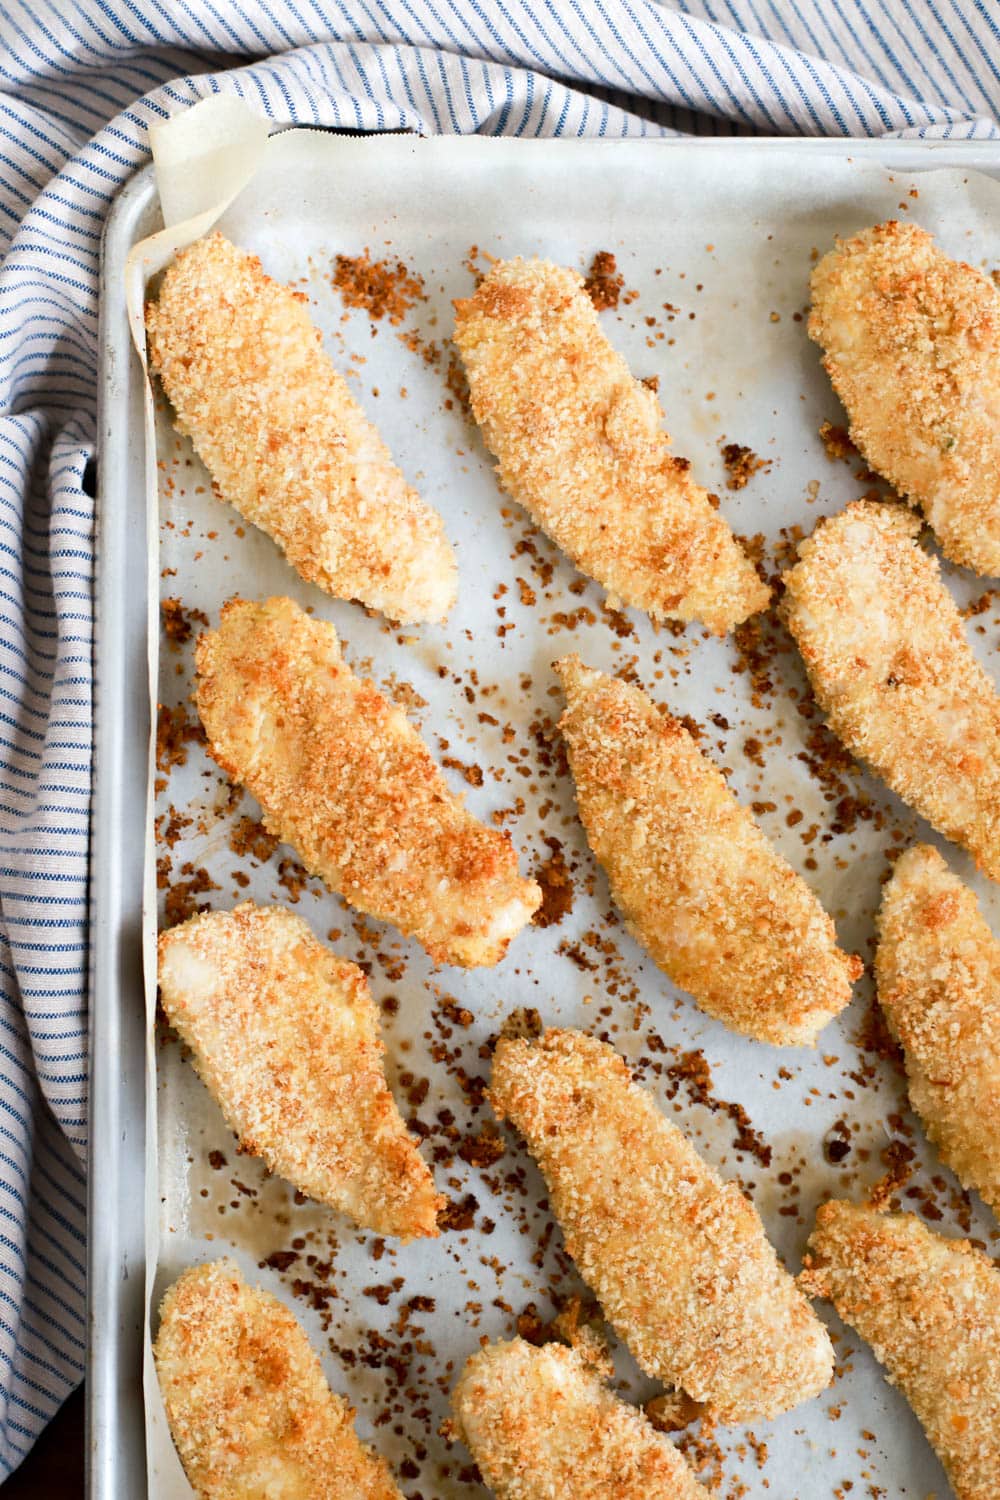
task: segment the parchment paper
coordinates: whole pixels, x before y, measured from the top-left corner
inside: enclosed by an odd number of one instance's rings
[[[527,1308],[544,1324],[579,1286],[546,1209],[539,1174],[512,1134],[495,1164],[476,1167],[469,1143],[492,1116],[480,1097],[492,1039],[514,1007],[536,1007],[543,1021],[600,1031],[621,1049],[714,1166],[743,1183],[793,1271],[823,1195],[861,1196],[886,1170],[881,1156],[894,1143],[917,1152],[904,1206],[927,1210],[945,1233],[964,1228],[996,1252],[996,1223],[940,1166],[906,1109],[898,1068],[871,1048],[868,984],[814,1053],[770,1048],[735,1037],[678,994],[624,933],[579,827],[553,724],[562,708],[550,662],[571,649],[602,668],[633,673],[653,695],[704,726],[706,747],[834,916],[844,945],[872,959],[872,921],[889,846],[933,834],[861,770],[816,773],[824,743],[793,648],[747,675],[734,641],[656,629],[634,610],[618,617],[497,488],[489,459],[448,378],[451,299],[469,293],[484,255],[542,254],[585,270],[596,250],[613,251],[629,294],[603,324],[638,376],[658,376],[668,430],[740,534],[763,534],[768,570],[782,541],[873,486],[854,464],[830,461],[816,433],[822,420],[844,421],[803,322],[813,254],[870,222],[906,215],[936,232],[947,251],[988,267],[998,221],[999,186],[975,172],[892,173],[863,153],[833,147],[382,138],[359,141],[297,131],[272,140],[251,183],[226,209],[219,226],[277,277],[306,289],[329,350],[409,478],[442,513],[460,559],[460,601],[446,626],[401,630],[302,583],[271,542],[218,500],[189,445],[175,436],[161,395],[156,410],[161,592],[215,621],[226,597],[286,593],[337,625],[350,664],[402,698],[477,815],[502,814],[529,871],[562,846],[572,884],[573,908],[558,923],[525,931],[495,971],[434,970],[414,944],[353,914],[316,882],[281,873],[286,847],[259,863],[229,849],[232,826],[258,812],[249,797],[236,799],[197,743],[156,802],[194,819],[169,852],[174,883],[186,861],[217,883],[202,902],[289,901],[342,954],[366,965],[383,1012],[389,1076],[405,1116],[416,1118],[439,1185],[472,1226],[405,1249],[383,1246],[236,1156],[232,1136],[174,1040],[151,1031],[151,1089],[158,1102],[158,1222],[150,1224],[151,1307],[184,1266],[225,1253],[292,1306],[321,1353],[331,1383],[359,1408],[359,1429],[389,1460],[407,1497],[479,1496],[466,1452],[437,1436],[457,1370],[482,1339],[508,1335]],[[815,1500],[838,1494],[943,1497],[949,1490],[917,1424],[863,1345],[820,1305],[837,1338],[838,1377],[824,1396],[772,1423],[690,1436],[722,1495]],[[348,309],[330,279],[332,259],[368,252],[421,276],[424,292],[397,325]],[[190,1494],[172,1450],[152,1377],[148,1385],[151,1494]],[[186,702],[192,686],[192,643],[161,651],[156,696],[166,706]],[[747,444],[771,464],[737,494],[725,488],[720,442]],[[989,608],[968,622],[974,648],[994,673],[997,619]],[[947,856],[1000,920],[1000,899],[951,847]],[[623,1391],[643,1401],[657,1390],[619,1350]],[[988,583],[948,568],[946,577],[963,603],[982,595]],[[758,1134],[758,1153],[740,1149],[739,1105]],[[837,1163],[823,1148],[846,1134],[851,1150]],[[699,1088],[697,1048],[711,1072]]]

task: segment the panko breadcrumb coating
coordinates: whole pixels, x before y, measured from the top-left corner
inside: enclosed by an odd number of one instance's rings
[[[884,891],[878,922],[879,940],[875,965],[878,997],[892,1031],[904,1049],[910,1101],[944,1160],[966,1188],[974,1189],[1000,1215],[1000,946],[983,917],[972,891],[953,873],[935,848],[918,845],[901,856]]]
[[[706,1500],[707,1495],[667,1436],[656,1431],[644,1414],[616,1397],[575,1350],[551,1342],[536,1348],[520,1338],[485,1346],[468,1360],[451,1396],[455,1424],[497,1500],[625,1500]]]
[[[945,1468],[958,1500],[996,1500],[1000,1493],[1000,1273],[992,1261],[966,1241],[945,1238],[908,1213],[888,1215],[844,1201],[832,1201],[820,1207],[800,1283],[811,1295],[831,1300],[842,1319],[864,1339],[909,1402]]]
[[[647,611],[654,619],[700,620],[720,635],[767,605],[769,592],[704,489],[691,479],[689,461],[671,454],[657,395],[635,379],[605,336],[579,274],[541,259],[495,262],[471,299],[457,302],[454,339],[466,368],[473,412],[489,449],[497,457],[499,482],[581,569],[602,584],[614,599]]]
[[[385,1462],[356,1437],[351,1406],[329,1388],[317,1356],[293,1314],[273,1295],[247,1284],[233,1261],[221,1260],[187,1270],[163,1297],[154,1357],[171,1433],[189,1481],[200,1500],[403,1500]]]
[[[145,309],[151,362],[173,406],[178,430],[189,436],[223,498],[274,539],[301,576],[334,596],[359,600],[400,622],[443,620],[456,599],[457,565],[439,515],[406,483],[374,425],[366,417],[322,347],[321,336],[310,320],[306,295],[269,279],[258,261],[215,232],[180,253],[165,274],[158,300]]]
[[[861,961],[839,951],[833,924],[812,891],[769,842],[749,812],[739,804],[721,774],[678,720],[660,712],[639,688],[584,666],[577,656],[568,656],[555,664],[569,704],[560,722],[576,787],[578,807],[592,849],[608,875],[612,894],[631,932],[677,985],[690,992],[709,1015],[756,1039],[780,1045],[814,1045],[818,1032],[850,1002],[852,982],[861,974]]]
[[[612,1047],[578,1031],[550,1029],[536,1042],[501,1037],[496,1046],[489,1098],[499,1118],[510,1120],[523,1135],[548,1185],[552,1208],[580,1274],[596,1294],[607,1317],[647,1374],[681,1389],[727,1423],[772,1417],[820,1393],[832,1378],[833,1354],[828,1335],[768,1242],[759,1215],[734,1183],[724,1183],[657,1107],[651,1095],[634,1083],[624,1062]]]
[[[822,523],[799,548],[799,562],[784,576],[787,621],[801,651],[816,698],[849,752],[867,761],[888,785],[942,834],[967,848],[986,875],[1000,879],[1000,697],[970,649],[956,604],[940,578],[938,563],[918,546],[919,521],[903,505],[858,500]]]
[[[451,792],[425,744],[403,713],[368,680],[356,678],[343,660],[334,626],[307,616],[291,599],[273,598],[261,604],[233,598],[223,607],[218,630],[205,633],[198,640],[196,702],[212,756],[232,779],[244,785],[261,805],[267,830],[296,850],[304,864],[357,908],[419,939],[435,962],[471,966],[495,964],[541,902],[539,886],[518,876],[516,854],[507,835],[480,824]]]
[[[363,972],[319,942],[303,919],[278,907],[262,908],[248,902],[231,911],[205,913],[159,935],[159,978],[163,1010],[193,1054],[194,1065],[240,1140],[240,1150],[256,1156],[310,1197],[350,1216],[360,1227],[405,1239],[437,1235],[437,1213],[444,1204],[386,1085],[378,1012]]]
[[[824,365],[849,416],[851,438],[869,464],[924,513],[950,560],[985,574],[1000,575],[1000,291],[987,275],[940,252],[925,229],[889,220],[840,243],[817,264],[811,279],[813,302],[808,333],[825,350]]]

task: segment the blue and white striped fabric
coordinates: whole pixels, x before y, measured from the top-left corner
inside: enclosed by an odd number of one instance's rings
[[[984,138],[1000,134],[1000,13],[995,0],[693,0],[672,6],[640,0],[153,0],[0,0],[0,462],[0,1467],[16,1467],[45,1422],[82,1375],[84,1351],[84,1158],[87,1130],[86,990],[93,564],[96,294],[101,223],[116,191],[147,158],[146,126],[212,92],[233,91],[281,124],[543,136],[755,133],[848,136],[882,135]]]

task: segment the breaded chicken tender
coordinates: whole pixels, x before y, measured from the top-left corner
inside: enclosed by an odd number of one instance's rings
[[[457,302],[454,339],[466,368],[473,412],[489,449],[497,459],[499,481],[583,572],[598,580],[613,598],[646,611],[655,619],[699,620],[720,635],[767,605],[769,592],[707,494],[691,477],[689,461],[671,455],[657,396],[637,380],[607,339],[578,273],[544,261],[518,259],[494,263],[472,298]]]
[[[683,1390],[727,1423],[772,1417],[820,1393],[832,1379],[833,1355],[828,1335],[768,1242],[759,1215],[735,1184],[723,1182],[631,1077],[623,1060],[610,1046],[578,1031],[549,1029],[537,1042],[502,1037],[496,1046],[489,1098],[499,1118],[509,1120],[524,1136],[548,1186],[552,1208],[580,1274],[597,1296],[607,1317],[647,1374]]]
[[[385,1462],[356,1437],[351,1406],[330,1390],[317,1357],[293,1314],[275,1296],[247,1284],[234,1262],[222,1260],[186,1271],[163,1297],[154,1357],[171,1433],[189,1481],[200,1500],[403,1500]]]
[[[690,992],[705,1012],[745,1035],[778,1045],[814,1045],[818,1032],[847,1005],[862,963],[838,950],[834,926],[813,893],[776,850],[681,722],[660,712],[639,688],[584,666],[575,655],[555,663],[569,705],[560,722],[575,783],[580,816],[595,855],[607,873],[613,897],[633,935],[677,985]]]
[[[889,786],[941,833],[968,849],[986,875],[1000,879],[1000,697],[970,649],[956,604],[940,578],[938,563],[918,546],[919,521],[901,505],[858,500],[822,523],[799,548],[799,561],[785,576],[787,620],[803,657],[816,698],[849,752],[867,761]]]
[[[813,270],[809,335],[825,349],[824,365],[849,416],[851,438],[868,463],[924,513],[950,560],[981,573],[1000,576],[1000,291],[987,275],[940,252],[925,229],[889,220],[838,244]]]
[[[163,1010],[193,1054],[194,1065],[240,1141],[240,1150],[256,1156],[310,1197],[348,1215],[361,1227],[405,1239],[437,1235],[437,1213],[446,1201],[435,1192],[432,1177],[404,1123],[386,1083],[378,1011],[361,968],[332,954],[301,918],[281,908],[242,904],[232,911],[205,913],[159,935],[159,979]]]
[[[356,678],[342,658],[334,626],[309,617],[290,599],[274,598],[260,604],[232,598],[223,608],[218,630],[203,634],[198,641],[196,702],[212,756],[233,780],[245,786],[261,805],[268,831],[292,846],[308,869],[359,909],[420,940],[435,962],[467,966],[494,965],[541,902],[539,886],[518,876],[517,858],[508,836],[479,823],[452,794],[426,746],[403,713],[368,680]]]
[[[179,432],[190,437],[222,497],[274,540],[303,578],[337,597],[357,599],[400,622],[443,620],[456,598],[457,565],[439,515],[408,485],[373,424],[366,417],[322,347],[321,336],[309,318],[307,296],[266,277],[258,260],[214,233],[180,252],[164,277],[159,298],[145,310],[151,362],[174,409]]]
[[[475,1458],[484,1480],[499,1500],[550,1500],[572,1496],[574,1500],[706,1500],[707,1495],[668,1438],[655,1430],[643,1413],[617,1398],[575,1350],[551,1342],[536,1348],[520,1338],[487,1346],[469,1359],[451,1395],[456,1428]]]
[[[879,917],[876,979],[879,999],[892,1031],[904,1049],[910,1100],[940,1154],[965,1187],[976,1191],[1000,1215],[1000,946],[982,916],[972,891],[951,871],[935,848],[918,845],[901,856],[884,891]]]
[[[944,1467],[958,1500],[996,1500],[1000,1493],[1000,1273],[992,1261],[966,1241],[945,1238],[908,1213],[888,1215],[844,1201],[832,1201],[820,1207],[800,1283],[811,1295],[831,1300],[841,1318],[869,1344],[891,1380],[907,1398]]]

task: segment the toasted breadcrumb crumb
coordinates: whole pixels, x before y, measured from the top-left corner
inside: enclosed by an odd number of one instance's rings
[[[387,317],[391,325],[398,326],[417,300],[426,300],[422,278],[409,270],[402,260],[372,260],[368,248],[361,254],[352,257],[341,253],[335,256],[331,280],[348,308],[365,310],[375,322]]]
[[[190,861],[185,861],[181,866],[178,879],[171,879],[169,867],[163,867],[162,887],[165,891],[164,906],[164,919],[171,926],[185,922],[198,912],[209,910],[209,903],[197,899],[221,888],[204,866],[196,866]]]
[[[907,851],[897,862],[884,892],[878,919],[879,942],[876,957],[877,994],[893,1033],[904,1049],[910,1101],[944,1160],[967,1189],[976,1189],[995,1212],[1000,1212],[1000,947],[980,911],[973,892],[952,872],[936,849],[922,844]]]
[[[966,847],[987,875],[1000,879],[1000,698],[967,642],[958,608],[941,580],[938,563],[918,546],[919,521],[901,505],[858,500],[822,523],[799,548],[799,561],[785,576],[785,616],[802,654],[817,701],[849,752],[868,762],[890,787],[945,836]]]
[[[456,1428],[475,1458],[484,1480],[499,1500],[633,1500],[705,1500],[707,1494],[667,1437],[656,1431],[642,1412],[620,1400],[575,1350],[551,1342],[537,1348],[521,1339],[488,1345],[469,1358],[451,1395]]]
[[[608,251],[597,251],[593,257],[589,272],[584,282],[584,289],[597,312],[617,309],[624,284],[624,278],[618,270],[615,254]]]
[[[668,1433],[681,1431],[703,1417],[704,1408],[682,1391],[671,1390],[654,1397],[645,1403],[644,1408],[645,1413],[652,1425],[659,1431]]]
[[[563,1229],[568,1253],[644,1371],[711,1407],[723,1421],[741,1422],[786,1411],[817,1394],[831,1381],[833,1358],[829,1338],[768,1242],[756,1211],[734,1184],[723,1182],[631,1077],[623,1060],[611,1047],[578,1031],[549,1029],[538,1042],[501,1037],[496,1046],[489,1098],[499,1118],[510,1120],[525,1137],[548,1185],[554,1214]]]
[[[707,1013],[746,1035],[779,1045],[814,1045],[818,1032],[848,1004],[862,964],[838,949],[834,927],[815,895],[768,841],[748,810],[739,804],[719,772],[679,721],[659,711],[641,689],[588,668],[572,655],[555,664],[569,705],[559,724],[567,744],[580,815],[596,857],[607,872],[613,896],[631,931],[676,984],[690,992]]]
[[[196,648],[196,701],[212,754],[229,776],[247,787],[260,803],[268,831],[293,846],[307,868],[361,910],[419,939],[434,960],[468,966],[495,964],[541,902],[539,886],[518,876],[516,855],[508,836],[478,822],[449,790],[428,749],[401,710],[366,680],[356,678],[343,660],[334,626],[307,616],[291,599],[275,598],[260,604],[233,598],[223,608],[218,630],[201,635]]]
[[[574,898],[574,886],[560,842],[553,837],[546,841],[550,847],[549,857],[536,866],[533,875],[539,886],[542,894],[541,903],[533,918],[534,924],[544,928],[559,924],[572,911]]]
[[[301,918],[279,907],[262,908],[248,902],[229,912],[213,911],[159,935],[159,981],[164,1012],[192,1051],[197,1071],[219,1104],[244,1151],[262,1157],[269,1167],[314,1199],[350,1216],[360,1227],[406,1239],[437,1234],[436,1217],[445,1200],[436,1193],[431,1175],[407,1130],[385,1081],[378,1012],[362,970],[324,947]]]
[[[247,1500],[248,1496],[280,1495],[282,1500],[403,1500],[385,1462],[356,1437],[351,1407],[328,1387],[319,1360],[294,1316],[274,1296],[246,1284],[234,1262],[224,1260],[187,1270],[163,1297],[154,1357],[171,1433],[190,1483],[201,1500]]]
[[[810,1295],[831,1300],[841,1317],[867,1341],[891,1380],[906,1396],[943,1464],[958,1500],[995,1500],[1000,1493],[1000,1273],[990,1259],[967,1242],[938,1235],[910,1214],[886,1215],[842,1200],[820,1207],[800,1283]]]
[[[311,324],[304,295],[267,278],[258,260],[214,233],[180,252],[164,278],[158,299],[145,310],[151,362],[173,406],[179,431],[190,437],[223,498],[274,539],[303,578],[339,598],[358,599],[401,623],[444,619],[456,597],[457,565],[439,515],[407,484],[373,424],[365,416],[322,347],[320,332]]]
[[[856,459],[860,456],[857,448],[851,440],[846,428],[832,423],[828,420],[823,420],[818,431],[828,459],[832,462],[839,461],[849,462]]]
[[[657,396],[634,377],[605,336],[579,274],[542,260],[495,262],[472,298],[456,303],[455,341],[465,363],[473,411],[488,447],[497,458],[500,483],[583,571],[599,581],[615,599],[647,611],[655,619],[700,620],[720,635],[766,605],[769,593],[706,493],[690,476],[688,461],[670,454]]]
[[[930,234],[916,225],[887,221],[840,243],[818,263],[812,275],[813,304],[808,333],[825,350],[824,364],[850,418],[850,436],[866,461],[925,514],[948,558],[986,575],[1000,575],[1000,291],[987,275],[939,251]]]
[[[727,488],[736,491],[741,490],[757,472],[770,470],[773,460],[760,458],[750,447],[734,443],[728,443],[723,446],[722,451],[723,462],[728,474]]]

